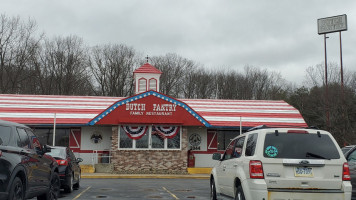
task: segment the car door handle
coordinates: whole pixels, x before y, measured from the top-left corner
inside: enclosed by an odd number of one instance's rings
[[[237,167],[238,165],[239,164],[234,164],[233,167]]]

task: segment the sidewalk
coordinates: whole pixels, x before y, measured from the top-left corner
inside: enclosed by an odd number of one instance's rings
[[[210,175],[211,174],[186,174],[182,175],[178,174],[120,174],[102,173],[81,173],[81,178],[103,179],[113,179],[117,178],[126,179],[149,179],[147,178],[154,179],[209,179]]]

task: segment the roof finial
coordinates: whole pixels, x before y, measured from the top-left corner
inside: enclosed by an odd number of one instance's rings
[[[148,55],[147,54],[146,59],[147,64],[149,59]]]

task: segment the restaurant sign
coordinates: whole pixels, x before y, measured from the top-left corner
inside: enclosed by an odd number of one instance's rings
[[[156,104],[154,103],[150,106],[148,107],[152,109],[151,110],[147,109],[146,111],[146,103],[127,103],[126,106],[126,111],[130,111],[130,115],[139,115],[158,116],[168,116],[173,115],[173,114],[176,110],[177,105],[175,104]]]
[[[191,126],[210,126],[198,113],[183,102],[157,92],[150,91],[148,92],[139,94],[119,101],[115,103],[100,114],[90,121],[89,125],[100,124],[119,124],[128,125],[132,124],[136,125],[145,124],[168,124],[173,125],[175,124]]]
[[[342,15],[330,17],[318,19],[318,32],[319,36],[321,34],[331,33],[333,32],[346,31],[347,29],[347,15],[345,14],[343,15]]]

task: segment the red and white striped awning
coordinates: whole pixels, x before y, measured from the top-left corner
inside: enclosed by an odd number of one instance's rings
[[[54,113],[56,113],[56,123],[59,125],[86,125],[94,118],[114,103],[125,98],[123,97],[78,96],[42,95],[28,95],[0,94],[0,119],[10,121],[31,125],[42,125],[53,124],[54,120]],[[280,125],[303,126],[307,126],[299,111],[284,101],[246,100],[223,100],[201,99],[177,99],[190,107],[213,127],[239,127],[241,122],[243,127],[251,127],[259,125]]]
[[[252,127],[261,125],[280,126],[278,125],[293,126],[300,126],[305,127],[307,126],[299,111],[284,101],[251,100],[215,100],[207,99],[191,100],[185,99],[181,101],[187,104],[205,119],[213,126],[230,126],[235,127],[240,126],[240,122],[244,127]]]
[[[54,113],[56,113],[56,124],[86,124],[97,115],[115,102],[123,98],[109,97],[87,96],[70,96],[48,95],[24,95],[4,94],[0,94],[0,119],[10,121],[26,124],[53,124],[54,120]]]

